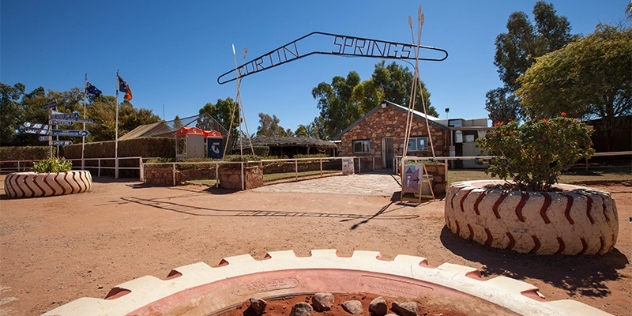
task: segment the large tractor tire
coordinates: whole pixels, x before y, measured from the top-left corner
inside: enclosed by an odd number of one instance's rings
[[[11,173],[6,176],[4,183],[5,192],[8,197],[15,198],[41,197],[46,196],[80,193],[89,191],[92,187],[92,178],[89,171],[71,171],[60,173],[43,173],[25,172]]]
[[[281,251],[269,253],[263,260],[255,260],[250,254],[224,258],[216,268],[201,262],[176,268],[163,279],[147,276],[123,283],[113,288],[104,299],[92,298],[81,298],[47,312],[45,316],[62,315],[216,315],[234,308],[253,297],[265,299],[283,298],[320,292],[343,293],[369,293],[398,298],[423,299],[429,307],[437,304],[472,315],[610,315],[602,311],[574,300],[547,301],[538,295],[537,288],[525,282],[501,276],[485,280],[481,278],[478,270],[465,266],[445,263],[437,267],[428,266],[426,258],[404,255],[395,256],[394,260],[382,260],[378,252],[364,251],[355,251],[351,257],[339,257],[335,250],[312,250],[310,257],[297,257],[293,251]]]
[[[489,188],[485,186],[506,183],[502,181],[479,180],[458,182],[451,185],[445,199],[445,219],[447,227],[456,235],[490,247],[511,250],[522,253],[534,253],[540,255],[564,254],[569,255],[581,255],[606,254],[614,248],[617,240],[619,225],[616,205],[609,193],[585,187],[562,184],[555,186],[559,191],[549,192],[512,191]]]

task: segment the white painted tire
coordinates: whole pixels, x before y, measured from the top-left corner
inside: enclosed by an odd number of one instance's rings
[[[463,308],[471,315],[511,314],[530,315],[610,315],[602,311],[574,300],[547,301],[537,295],[537,288],[525,282],[501,276],[483,281],[478,270],[464,266],[446,263],[436,267],[429,267],[425,258],[413,256],[399,255],[392,261],[382,260],[378,252],[364,251],[355,251],[351,257],[339,257],[334,250],[313,250],[310,257],[297,257],[293,251],[281,251],[269,253],[264,260],[256,260],[249,255],[236,256],[223,259],[218,267],[212,267],[202,262],[176,268],[164,279],[146,276],[117,285],[109,293],[105,299],[81,298],[43,314],[47,316],[59,315],[216,315],[236,307],[251,297],[269,299],[321,292],[344,293],[359,293],[363,292],[399,298],[432,298],[436,303]]]
[[[89,171],[82,170],[80,171],[72,171],[61,173],[43,173],[25,172],[11,173],[6,176],[4,183],[5,192],[8,197],[15,198],[41,197],[46,196],[61,195],[79,193],[90,191],[92,187],[92,178]]]
[[[484,188],[489,184],[501,184],[505,181],[495,181],[480,180],[459,182],[451,184],[445,199],[445,221],[448,228],[456,235],[490,247],[511,250],[522,253],[534,253],[540,255],[564,254],[569,255],[581,255],[606,254],[614,248],[617,239],[619,226],[616,204],[609,193],[581,186],[561,184],[555,186],[563,191],[555,192],[536,192],[512,191]]]

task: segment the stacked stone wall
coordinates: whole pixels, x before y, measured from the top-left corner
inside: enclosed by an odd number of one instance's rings
[[[172,186],[174,182],[173,179],[173,172],[172,168],[145,168],[145,182],[149,184],[163,186]],[[181,185],[180,173],[176,170],[176,185]]]
[[[446,192],[447,180],[445,168],[445,164],[441,163],[442,164],[425,164],[428,174],[433,176],[433,191],[435,195],[441,195]]]
[[[242,190],[241,173],[241,168],[229,167],[219,168],[219,187],[232,190]],[[244,189],[248,190],[263,186],[264,183],[263,178],[263,172],[262,168],[258,166],[248,167],[244,168],[245,177],[244,182]]]

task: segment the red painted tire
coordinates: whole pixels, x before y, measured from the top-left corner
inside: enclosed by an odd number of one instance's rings
[[[485,280],[481,278],[478,270],[464,266],[445,263],[437,267],[429,267],[425,258],[412,256],[400,255],[391,261],[381,260],[378,252],[355,251],[351,257],[339,257],[334,250],[312,250],[310,257],[297,257],[293,251],[281,251],[269,253],[264,260],[256,260],[249,255],[236,256],[223,259],[218,267],[212,267],[202,262],[176,268],[164,279],[146,276],[118,285],[111,290],[105,299],[81,298],[47,312],[45,316],[62,315],[216,315],[236,307],[251,297],[270,299],[321,292],[342,293],[369,293],[392,297],[414,299],[423,297],[427,306],[450,306],[472,315],[610,315],[602,311],[574,300],[547,301],[538,296],[537,288],[525,282],[501,276]]]
[[[533,253],[541,255],[564,254],[568,255],[597,254],[606,254],[614,248],[617,240],[619,225],[616,205],[609,193],[585,187],[561,184],[555,186],[562,190],[558,192],[536,192],[512,191],[484,188],[489,184],[501,184],[506,182],[481,180],[452,183],[447,193],[445,201],[445,219],[447,227],[456,235],[491,247],[511,250],[522,253]]]
[[[90,191],[92,187],[92,178],[89,171],[70,171],[62,173],[44,173],[24,172],[12,173],[7,175],[4,182],[5,193],[8,197],[15,198],[39,197],[79,193]]]

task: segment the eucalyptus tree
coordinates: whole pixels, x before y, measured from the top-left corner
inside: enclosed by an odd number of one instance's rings
[[[491,90],[487,93],[486,109],[494,111],[514,110],[512,106],[507,107],[500,103],[504,100],[511,100],[516,89],[520,88],[520,84],[517,80],[535,62],[536,58],[556,50],[561,49],[578,36],[571,34],[571,25],[566,17],[557,15],[553,5],[539,0],[533,7],[534,25],[529,19],[528,15],[523,12],[515,12],[510,15],[506,25],[508,32],[499,34],[496,38],[495,43],[496,49],[494,59],[494,64],[497,68],[500,79],[505,85],[499,89]],[[518,119],[523,119],[524,111],[515,111],[511,113],[490,113],[490,119],[504,117]],[[506,94],[505,99],[497,98],[502,90]]]
[[[257,129],[256,136],[279,137],[294,137],[294,132],[290,129],[284,129],[280,124],[280,119],[275,115],[271,116],[263,113],[259,113],[259,125]]]
[[[375,65],[374,71],[372,75],[371,81],[375,86],[379,87],[379,92],[380,99],[376,104],[383,100],[389,101],[400,105],[408,107],[411,97],[411,92],[414,74],[406,67],[401,66],[394,62],[385,66],[385,61],[381,61]],[[427,89],[423,80],[420,79],[421,91],[418,84],[416,88],[417,94],[415,100],[414,109],[423,113],[424,111],[423,106],[425,102],[428,115],[438,117],[439,115],[435,108],[431,105],[430,98],[430,93]]]
[[[522,87],[515,92],[520,98],[524,108],[532,117],[554,117],[562,112],[571,117],[590,119],[599,118],[604,121],[603,127],[610,145],[614,131],[618,128],[615,118],[632,114],[632,28],[621,28],[600,24],[593,33],[572,43],[561,49],[538,58],[535,64],[530,68],[518,80]]]
[[[214,129],[215,122],[218,122],[226,131],[230,131],[232,140],[237,140],[239,135],[238,130],[241,122],[239,105],[228,96],[225,100],[218,99],[216,103],[217,104],[207,103],[199,110],[198,127],[205,129]]]

